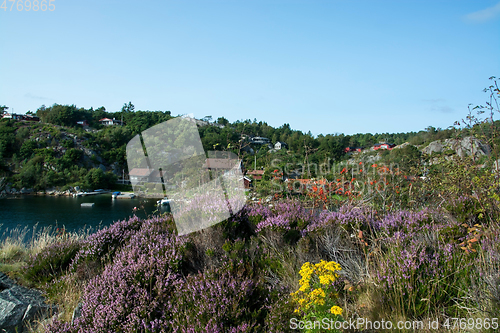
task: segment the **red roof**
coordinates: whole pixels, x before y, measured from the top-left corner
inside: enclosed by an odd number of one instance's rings
[[[265,171],[263,170],[254,170],[252,171],[248,171],[247,174],[250,175],[263,175]]]

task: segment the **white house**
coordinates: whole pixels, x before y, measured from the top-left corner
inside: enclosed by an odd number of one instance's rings
[[[114,125],[123,125],[121,121],[114,118],[113,119],[107,118],[103,118],[99,120],[100,124],[107,126]]]
[[[288,145],[284,142],[279,141],[275,143],[274,148],[274,149],[278,150],[288,148]]]

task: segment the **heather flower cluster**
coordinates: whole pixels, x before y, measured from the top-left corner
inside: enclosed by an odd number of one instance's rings
[[[84,261],[95,260],[102,260],[107,257],[112,257],[115,252],[126,242],[141,228],[143,221],[136,216],[134,216],[127,220],[119,221],[109,226],[104,228],[89,236],[82,244],[82,248],[76,255],[71,265],[72,270],[76,268],[78,264]]]
[[[439,306],[452,306],[455,298],[464,296],[463,292],[470,281],[469,273],[474,263],[463,256],[467,255],[457,243],[463,238],[463,228],[458,221],[444,220],[439,220],[439,214],[431,212],[428,208],[417,212],[401,211],[390,214],[375,222],[376,232],[384,251],[377,265],[376,276],[381,285],[386,303],[399,302],[409,304],[408,312],[416,316],[424,315],[432,308]],[[429,300],[421,303],[422,299]]]
[[[115,253],[105,264],[104,269],[87,283],[81,299],[82,305],[81,316],[70,323],[55,321],[47,328],[47,332],[175,332],[250,332],[262,327],[272,302],[269,296],[269,290],[259,279],[254,276],[255,272],[242,260],[225,256],[220,258],[222,265],[209,268],[202,272],[189,273],[184,270],[190,253],[189,236],[177,236],[168,229],[171,219],[164,217],[154,217],[137,224],[136,218],[120,222],[120,227],[111,227],[118,234],[112,235],[109,229],[95,235],[85,244],[97,250],[104,249],[106,244],[114,244]],[[137,231],[126,227],[132,224],[139,227]],[[76,270],[84,262],[74,262]],[[115,244],[109,241],[114,238]]]
[[[82,301],[82,316],[76,320],[73,325],[57,323],[50,329],[54,332],[110,332],[114,331],[131,332],[143,331],[162,332],[166,323],[170,317],[163,298],[168,296],[178,280],[182,256],[183,239],[168,232],[162,232],[160,228],[163,221],[159,218],[153,218],[143,222],[140,229],[130,236],[129,240],[117,252],[112,263],[107,264],[102,273],[89,281],[84,291]],[[101,238],[106,242],[108,238]]]
[[[246,275],[241,261],[224,265],[219,268],[209,270],[205,272],[190,276],[185,279],[180,280],[172,296],[167,302],[167,309],[172,309],[172,316],[169,322],[174,332],[249,332],[261,326],[251,314],[258,314],[263,311],[254,311],[258,297],[258,290],[261,286]]]
[[[266,229],[282,231],[287,231],[293,229],[301,230],[308,224],[315,220],[317,216],[314,216],[312,211],[307,212],[303,206],[299,201],[285,200],[287,201],[276,202],[272,208],[263,207],[262,205],[255,205],[250,208],[249,216],[255,217],[260,216],[256,219],[259,221],[256,226],[256,232],[258,233]]]
[[[330,225],[339,225],[349,231],[360,230],[369,230],[375,223],[377,214],[375,210],[366,206],[358,206],[344,205],[337,212],[322,211],[318,218],[313,221],[304,229],[303,234],[306,234],[329,226]]]
[[[290,222],[286,217],[277,215],[279,216],[271,216],[267,218],[263,221],[258,224],[256,228],[256,232],[258,233],[265,229],[279,230],[283,230],[287,231],[291,229]]]

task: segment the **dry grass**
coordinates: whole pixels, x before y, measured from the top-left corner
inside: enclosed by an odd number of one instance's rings
[[[26,227],[18,227],[10,229],[6,229],[0,237],[0,264],[18,263],[25,260],[31,255],[35,255],[48,246],[61,241],[70,239],[77,241],[85,239],[91,233],[95,231],[91,228],[76,232],[65,232],[64,229],[57,229],[53,227],[44,227],[40,229],[35,224],[32,228]],[[0,223],[0,228],[3,226]]]
[[[19,227],[5,230],[0,238],[0,270],[8,275],[22,285],[31,286],[30,282],[25,280],[23,276],[23,268],[30,256],[37,254],[45,248],[55,243],[63,241],[72,240],[78,241],[84,239],[95,230],[89,228],[76,232],[66,232],[50,227],[39,228],[36,224],[33,228],[23,227]],[[47,302],[58,306],[58,313],[49,314],[50,319],[44,319],[36,320],[28,325],[29,332],[35,333],[42,332],[47,332],[46,327],[51,320],[56,317],[60,320],[65,321],[71,321],[72,314],[81,297],[84,286],[74,275],[68,274],[58,281],[44,286],[35,286],[46,292]]]

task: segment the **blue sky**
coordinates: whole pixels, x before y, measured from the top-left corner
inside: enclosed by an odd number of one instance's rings
[[[316,134],[341,133],[350,134],[418,131],[430,126],[446,128],[467,115],[467,104],[484,104],[488,97],[482,90],[490,84],[489,76],[500,76],[500,4],[499,0],[399,1],[321,0],[132,1],[54,0],[55,11],[19,11],[6,0],[6,10],[0,8],[0,105],[7,105],[17,113],[35,110],[43,104],[75,104],[79,107],[104,107],[109,111],[118,111],[125,102],[132,101],[137,110],[170,110],[174,115],[191,113],[198,118],[206,116],[225,117],[231,121],[256,118],[277,127],[285,123],[296,129]]]

